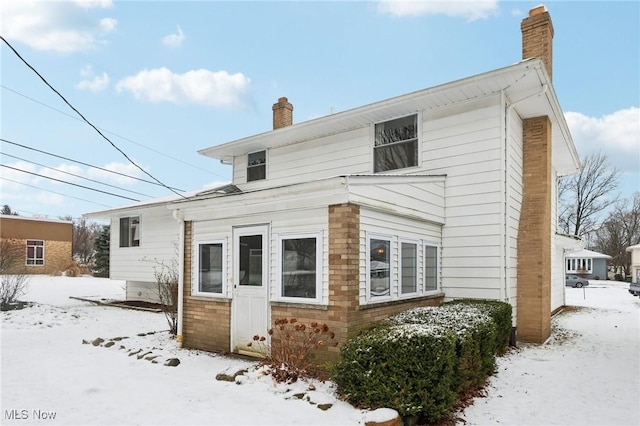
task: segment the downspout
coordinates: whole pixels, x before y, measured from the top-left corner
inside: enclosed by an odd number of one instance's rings
[[[178,347],[182,347],[183,335],[183,320],[184,288],[184,220],[178,209],[172,211],[173,218],[178,222],[179,226],[178,253],[178,319],[176,340]]]
[[[504,287],[500,289],[500,299],[510,304],[509,295],[509,246],[510,242],[509,223],[509,217],[510,175],[509,170],[510,163],[509,136],[508,128],[509,124],[504,89],[500,90],[501,120],[503,124],[501,127],[501,141],[502,145],[501,153],[504,157],[501,160],[501,167],[503,167],[503,183],[504,187],[501,192],[501,202],[503,234],[503,255],[500,262],[501,276]]]

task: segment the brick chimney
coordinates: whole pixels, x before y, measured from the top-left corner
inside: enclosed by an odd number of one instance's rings
[[[275,130],[284,127],[291,126],[293,123],[293,105],[289,103],[287,97],[280,97],[277,103],[273,104],[272,108],[273,112],[273,130]]]
[[[552,43],[554,31],[551,19],[549,13],[544,5],[539,5],[529,11],[529,16],[523,20],[521,24],[522,40],[522,59],[539,58],[543,58],[550,79],[552,79]]]
[[[517,240],[517,339],[522,342],[543,343],[551,334],[551,314],[552,248],[553,244],[552,235],[555,230],[552,225],[553,195],[552,187],[555,181],[552,163],[552,121],[546,116],[523,118],[522,200]],[[543,5],[530,10],[529,16],[521,22],[523,59],[536,57],[543,58],[550,80],[552,75],[552,40],[554,31],[549,14]]]

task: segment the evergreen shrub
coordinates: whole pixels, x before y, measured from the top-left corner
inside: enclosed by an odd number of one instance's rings
[[[332,378],[340,393],[353,404],[366,408],[392,407],[405,419],[424,419],[430,422],[436,422],[445,416],[458,400],[454,391],[454,367],[456,363],[456,337],[450,329],[438,326],[417,324],[401,324],[399,325],[384,325],[367,331],[347,341],[341,349],[340,359],[332,366]]]

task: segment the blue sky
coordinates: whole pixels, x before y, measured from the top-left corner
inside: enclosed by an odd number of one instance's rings
[[[92,0],[62,2],[22,0],[2,0],[0,33],[47,81],[133,161],[164,184],[184,191],[229,181],[231,168],[196,153],[201,149],[272,129],[272,104],[285,95],[294,106],[294,123],[300,122],[510,65],[521,60],[520,21],[540,2],[484,1],[462,2],[335,1],[313,2],[124,1]],[[2,42],[0,83],[1,123],[2,153],[0,170],[0,204],[7,204],[24,216],[80,216],[84,213],[129,204],[130,200],[41,178],[47,176],[139,200],[172,195],[165,188],[91,168],[84,163],[151,180],[84,122]],[[640,1],[546,1],[555,28],[553,82],[580,155],[600,150],[622,171],[621,192],[625,197],[640,189]],[[84,180],[72,175],[86,177],[112,186]],[[18,143],[59,157],[20,147]]]

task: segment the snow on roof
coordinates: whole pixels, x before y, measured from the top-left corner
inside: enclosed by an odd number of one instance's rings
[[[571,258],[600,258],[609,259],[612,257],[611,256],[601,253],[585,249],[581,249],[583,250],[579,250],[571,252],[566,255],[566,257]]]

